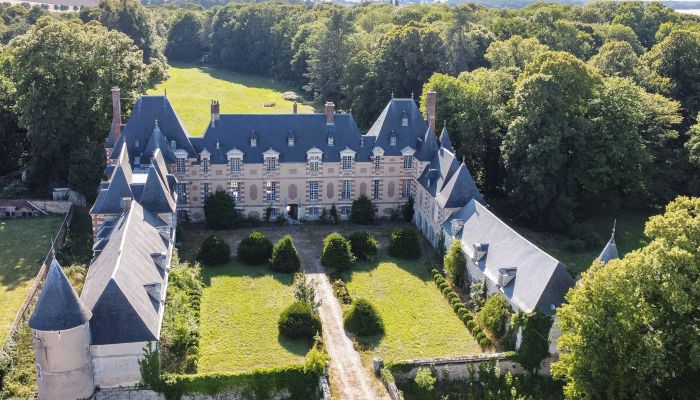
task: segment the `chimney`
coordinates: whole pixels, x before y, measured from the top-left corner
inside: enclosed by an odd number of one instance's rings
[[[426,118],[429,126],[432,131],[435,132],[436,126],[436,101],[437,93],[434,91],[429,91],[426,95]]]
[[[120,91],[120,88],[115,86],[111,88],[113,108],[113,123],[115,131],[115,144],[121,135],[121,127],[122,123],[121,116]]]
[[[295,101],[293,104],[293,114],[297,114],[298,112],[298,103]]]
[[[125,214],[129,212],[131,207],[131,204],[133,200],[131,197],[124,197],[121,199],[121,203],[123,210],[123,211]]]
[[[326,102],[325,105],[326,125],[333,125],[334,123],[334,108],[335,106],[333,102]]]
[[[220,121],[220,105],[218,101],[216,100],[212,100],[210,104],[211,114],[211,127],[214,127],[216,122]]]

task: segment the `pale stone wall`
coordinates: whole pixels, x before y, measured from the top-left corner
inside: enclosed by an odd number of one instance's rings
[[[149,390],[125,388],[118,388],[116,389],[109,389],[101,390],[95,393],[95,400],[165,400],[164,394]]]
[[[525,372],[520,364],[507,359],[504,353],[495,353],[470,356],[462,356],[404,361],[399,362],[402,364],[407,364],[413,366],[408,371],[399,373],[393,372],[395,379],[400,380],[414,379],[419,368],[424,367],[430,367],[434,372],[437,379],[464,380],[468,379],[473,372],[478,378],[478,370],[480,365],[495,362],[497,367],[501,374],[508,372],[515,374],[522,374]]]
[[[101,388],[110,388],[122,386],[133,386],[140,382],[141,376],[138,362],[144,357],[144,349],[148,344],[145,342],[136,342],[134,343],[129,343],[105,345],[92,345],[91,347],[93,366],[94,364],[95,384]]]

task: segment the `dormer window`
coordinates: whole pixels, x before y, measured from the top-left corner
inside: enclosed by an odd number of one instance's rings
[[[203,173],[208,173],[209,171],[209,163],[210,161],[208,157],[206,158],[202,158],[202,169]]]
[[[251,137],[250,140],[250,147],[256,147],[257,145],[257,138],[255,137]]]
[[[474,254],[474,259],[475,261],[479,261],[483,259],[487,254],[489,245],[486,243],[475,243],[473,244]]]
[[[171,143],[171,150],[175,151],[176,149],[176,141],[172,140]]]
[[[217,150],[220,149],[220,143],[218,139],[216,142],[216,148]]]
[[[390,136],[390,145],[392,146],[396,146],[397,140],[397,138],[395,132],[392,132]]]
[[[307,151],[307,156],[308,168],[309,172],[320,172],[320,165],[322,157],[322,151],[315,147]]]
[[[411,170],[413,165],[413,155],[404,155],[403,158],[403,169],[406,170]]]
[[[288,146],[294,146],[294,137],[289,137],[288,140]]]
[[[348,156],[342,156],[342,170],[345,171],[351,171],[352,169],[352,158],[354,158],[350,155],[346,155]]]
[[[265,157],[265,166],[266,172],[275,172],[277,168],[277,158],[275,157]]]
[[[140,148],[140,140],[138,139],[136,139],[134,143],[134,147],[136,148]]]
[[[333,146],[334,144],[334,138],[332,136],[328,136],[327,141],[328,146]]]
[[[516,276],[517,268],[515,267],[506,267],[504,268],[499,268],[498,272],[499,274],[499,279],[498,286],[502,288],[506,287],[509,284],[514,280]]]
[[[407,127],[408,125],[408,116],[406,112],[404,111],[402,115],[401,122],[402,127]]]

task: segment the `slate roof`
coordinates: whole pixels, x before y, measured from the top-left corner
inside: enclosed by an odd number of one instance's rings
[[[416,149],[420,138],[424,135],[428,128],[427,124],[413,99],[407,99],[393,98],[387,105],[367,133],[367,135],[376,137],[375,145],[383,148],[385,152],[385,156],[396,156],[401,155],[401,150],[407,146]],[[390,135],[395,134],[397,138],[397,142],[395,146],[390,146]],[[402,126],[402,118],[405,114],[408,118],[408,126]]]
[[[71,285],[58,262],[54,259],[50,265],[39,299],[29,320],[28,324],[32,329],[44,331],[59,331],[74,328],[81,325],[90,320],[92,314],[90,310],[84,305]]]
[[[619,258],[619,253],[615,241],[615,229],[613,228],[611,237],[607,243],[598,257],[597,260],[606,263],[611,260]]]
[[[160,151],[161,155],[167,163],[172,164],[176,162],[176,158],[169,142],[160,129],[156,120],[156,125],[153,132],[147,142],[141,158],[142,163],[150,161],[154,153],[158,150]]]
[[[447,130],[445,125],[445,128],[444,126],[440,135],[440,146],[454,153],[456,151],[455,150],[452,144]]]
[[[419,142],[418,150],[415,155],[416,158],[421,161],[428,161],[432,160],[439,148],[438,142],[434,132],[429,127],[426,132],[425,137]]]
[[[152,164],[148,170],[147,177],[139,198],[139,203],[145,208],[151,212],[156,213],[170,213],[175,212],[176,205],[175,200],[171,194],[167,182],[158,171],[158,167]]]
[[[158,228],[162,226],[162,221],[133,201],[130,210],[121,216],[114,226],[113,231],[101,252],[91,264],[80,299],[93,313],[90,323],[92,345],[99,345],[159,340],[162,305],[148,293],[147,286],[158,285],[165,291],[165,271],[158,267],[153,254],[169,254],[169,241],[163,238]]]
[[[375,138],[362,136],[352,116],[348,114],[334,114],[334,125],[326,125],[325,114],[274,114],[270,115],[250,114],[222,114],[215,126],[209,125],[203,137],[191,139],[198,153],[206,149],[210,154],[210,162],[215,165],[228,163],[227,152],[234,149],[243,151],[243,163],[262,163],[263,153],[271,149],[280,153],[279,162],[307,162],[307,150],[315,147],[323,151],[322,162],[339,162],[340,158],[339,152],[347,148],[355,150],[357,160],[369,160]],[[295,139],[293,147],[288,145],[290,130]],[[255,147],[250,147],[250,139],[253,135],[258,140]],[[328,136],[333,136],[333,146],[328,145]]]
[[[447,150],[440,148],[433,156],[431,161],[418,179],[418,183],[421,184],[432,197],[437,197],[438,193],[449,180],[458,168],[459,164],[453,153]]]
[[[122,203],[122,198],[127,197],[135,197],[130,185],[133,179],[133,172],[129,162],[128,151],[123,151],[120,155],[118,163],[115,167],[109,180],[109,185],[100,189],[97,198],[90,211],[91,214],[120,214],[123,208]],[[124,149],[127,147],[122,145]]]
[[[478,190],[474,181],[469,171],[463,161],[438,193],[436,200],[438,204],[441,208],[457,208],[466,205],[471,199],[475,199],[480,202],[484,202],[483,198]]]
[[[473,257],[474,253],[473,243],[488,244],[488,252],[476,265],[491,282],[498,283],[499,268],[517,267],[515,278],[502,289],[503,294],[521,309],[526,312],[537,310],[549,315],[553,314],[552,305],[558,307],[564,300],[564,295],[574,284],[574,280],[566,270],[563,264],[543,251],[516,232],[479,202],[473,199],[465,206],[451,215],[442,226],[444,230],[451,236],[452,219],[464,220],[464,227],[454,236],[459,240],[468,257]]]

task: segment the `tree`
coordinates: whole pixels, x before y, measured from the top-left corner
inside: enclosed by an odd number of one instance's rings
[[[17,107],[21,112],[21,123],[26,127],[31,155],[30,185],[36,190],[45,192],[51,185],[66,184],[74,188],[79,188],[89,201],[94,198],[104,164],[104,144],[110,125],[112,111],[110,88],[119,85],[127,110],[139,93],[145,90],[149,68],[143,63],[141,53],[126,35],[109,30],[97,24],[84,24],[77,20],[62,20],[54,18],[41,18],[26,35],[15,38],[10,46],[12,78],[16,85]],[[100,162],[93,165],[85,165],[92,160]]]
[[[207,265],[219,265],[228,262],[230,255],[230,247],[222,238],[217,235],[212,235],[205,239],[197,256],[198,260]]]
[[[692,398],[700,389],[700,382],[695,378],[700,370],[700,324],[695,316],[700,312],[700,299],[697,276],[700,272],[700,260],[697,250],[700,246],[700,198],[679,197],[667,206],[664,214],[650,218],[644,232],[651,242],[640,249],[627,254],[623,259],[613,260],[604,265],[596,262],[566,296],[566,302],[557,312],[562,335],[559,340],[560,361],[553,365],[553,376],[566,380],[565,393],[568,397],[603,398],[647,398],[651,399]]]
[[[461,287],[464,280],[464,272],[466,268],[466,258],[461,247],[461,242],[458,240],[454,240],[451,245],[448,253],[444,258],[444,267],[447,278],[454,286]]]
[[[445,54],[447,69],[453,75],[459,74],[460,72],[486,66],[486,62],[484,56],[489,45],[495,40],[495,36],[485,26],[472,23],[468,21],[468,16],[463,9],[455,8],[455,18],[448,22],[448,26],[445,35]]]
[[[204,49],[204,43],[202,39],[203,21],[201,15],[196,12],[188,10],[179,14],[173,22],[167,36],[167,43],[165,49],[165,54],[170,61],[184,61],[186,62],[197,61],[202,58]]]
[[[633,49],[636,54],[642,54],[645,49],[641,44],[635,32],[629,27],[625,25],[613,23],[607,26],[604,33],[605,43],[619,41],[627,42]]]
[[[431,392],[434,388],[437,378],[433,374],[429,367],[422,367],[417,370],[416,375],[414,379],[416,384],[419,388],[425,392]]]
[[[686,148],[689,154],[689,159],[691,163],[697,167],[700,167],[700,114],[696,119],[697,123],[692,126],[691,127],[688,132],[689,138],[685,145]]]
[[[401,206],[401,211],[404,222],[408,223],[412,222],[415,210],[414,209],[414,204],[415,200],[414,200],[413,196],[412,196],[407,199],[406,203]]]
[[[359,298],[354,303],[344,318],[344,325],[347,330],[358,336],[370,336],[384,333],[384,325],[380,315],[374,306],[370,302],[363,298]]]
[[[289,273],[296,272],[300,267],[300,260],[296,249],[293,243],[292,237],[289,234],[280,239],[274,247],[270,259],[270,265],[273,270]]]
[[[321,331],[321,322],[319,317],[310,304],[306,302],[297,301],[284,310],[280,316],[278,323],[279,333],[291,339],[301,339],[312,340],[315,334]]]
[[[362,195],[357,199],[353,201],[351,211],[350,217],[350,221],[355,223],[367,225],[374,223],[375,212],[375,208],[371,200],[366,196]]]
[[[14,85],[7,78],[0,74],[0,176],[3,176],[18,169],[24,165],[28,156],[28,146],[26,134],[26,130],[19,126],[19,117],[15,110],[15,95]],[[0,53],[0,60],[3,58]]]
[[[273,251],[273,245],[266,235],[258,231],[254,231],[240,241],[237,251],[237,256],[239,260],[248,265],[258,265],[268,263]]]
[[[321,258],[321,264],[332,272],[336,272],[349,269],[356,260],[355,256],[352,253],[350,242],[337,232],[335,232],[328,235],[324,240],[324,245]]]
[[[620,41],[607,42],[599,49],[598,53],[589,60],[589,65],[595,67],[604,75],[610,77],[624,77],[629,78],[640,84],[644,81],[646,75],[642,69],[642,64],[633,48],[628,42]]]
[[[389,254],[394,257],[406,259],[418,259],[421,255],[421,243],[416,230],[412,228],[399,228],[392,231],[390,242],[388,249]]]
[[[479,311],[476,316],[476,320],[480,326],[492,333],[492,334],[498,338],[502,337],[505,334],[507,325],[510,320],[511,311],[507,301],[504,296],[497,294],[492,296],[488,297],[484,305]]]
[[[373,236],[368,231],[358,231],[352,233],[349,237],[352,253],[359,260],[371,260],[377,255],[377,243]]]
[[[293,282],[294,292],[294,296],[297,301],[304,302],[310,304],[316,310],[320,304],[320,301],[316,302],[315,289],[315,283],[309,279],[305,271],[301,269],[301,271],[295,273]]]
[[[523,70],[528,63],[541,53],[550,49],[545,45],[541,44],[536,38],[525,38],[516,35],[506,40],[496,41],[491,44],[486,52],[485,57],[494,69],[514,67]]]
[[[216,191],[216,192],[208,196],[204,205],[204,210],[207,227],[211,229],[230,229],[234,227],[238,216],[235,206],[235,201],[229,194],[224,191]]]
[[[520,346],[515,355],[514,360],[521,364],[524,369],[533,372],[537,370],[544,359],[550,355],[549,350],[549,343],[548,336],[553,322],[551,317],[545,315],[538,311],[529,314],[519,311],[512,316],[512,326],[522,329],[522,338]]]

